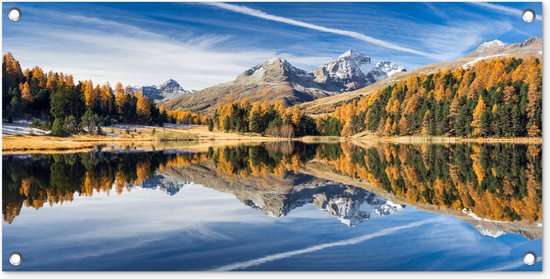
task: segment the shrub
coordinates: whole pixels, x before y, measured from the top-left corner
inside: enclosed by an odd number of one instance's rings
[[[53,123],[51,131],[51,135],[54,136],[66,136],[68,133],[61,118],[56,118]]]

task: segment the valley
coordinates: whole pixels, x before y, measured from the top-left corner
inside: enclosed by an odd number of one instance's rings
[[[38,104],[40,96],[31,96],[43,86],[41,94],[50,87],[44,85],[45,80],[54,77],[58,73],[41,76],[39,67],[25,72],[30,80],[21,85],[21,93],[11,86],[7,99],[22,98],[17,108],[6,107],[3,113],[15,114],[11,112],[23,109],[16,121],[28,123],[24,125],[6,123],[3,132],[3,152],[23,152],[88,150],[105,145],[115,149],[134,148],[150,148],[172,142],[178,145],[201,146],[201,142],[215,142],[276,141],[285,140],[379,142],[492,142],[541,143],[540,130],[540,77],[540,64],[542,40],[531,38],[523,42],[512,44],[494,41],[484,43],[467,55],[455,61],[428,65],[407,72],[404,68],[387,61],[372,63],[371,58],[356,51],[351,50],[309,72],[296,68],[283,58],[273,58],[244,72],[231,82],[196,91],[184,89],[177,81],[171,79],[159,86],[127,87],[117,84],[115,97],[108,86],[77,85],[84,91],[85,103],[73,105],[78,113],[82,113],[82,105],[97,113],[99,129],[97,134],[87,133],[83,130],[60,137],[49,131],[52,126],[29,124],[31,116],[43,118],[47,111],[34,109]],[[7,71],[16,71],[6,76],[17,80],[17,60],[8,56]],[[70,130],[69,111],[59,111],[52,107],[51,111],[64,116],[61,129]],[[62,82],[70,85],[72,77],[61,74]],[[452,84],[438,85],[439,80],[451,78]],[[150,106],[145,111],[131,102],[137,95],[137,105]],[[110,101],[100,94],[113,94]],[[130,129],[130,118],[138,125]],[[152,122],[165,127],[155,127]]]

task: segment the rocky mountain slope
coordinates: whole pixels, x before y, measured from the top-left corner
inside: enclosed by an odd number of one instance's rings
[[[358,89],[383,79],[397,72],[406,71],[403,67],[394,64],[388,61],[379,61],[374,67],[371,63],[371,58],[360,53],[354,50],[349,50],[336,59],[320,66],[311,72],[315,77],[315,81],[321,84],[325,87],[333,91],[337,91],[344,92]]]
[[[143,94],[150,99],[157,101],[164,101],[176,98],[180,96],[188,94],[193,93],[193,91],[184,89],[178,82],[170,78],[169,80],[160,85],[156,86],[157,85],[149,86],[144,86],[137,89],[141,89]]]
[[[245,98],[251,101],[269,100],[270,102],[281,101],[288,105],[310,101],[319,98],[332,95],[335,93],[323,89],[318,84],[313,81],[313,75],[294,67],[284,59],[278,58],[273,58],[263,63],[246,70],[233,81],[213,86],[188,95],[182,96],[163,103],[163,106],[168,109],[180,109],[204,112],[212,112],[217,104],[224,103]]]
[[[461,67],[469,67],[480,61],[498,57],[507,57],[526,58],[531,56],[535,56],[542,58],[542,38],[531,37],[525,41],[511,44],[506,44],[497,40],[486,42],[482,44],[468,54],[454,61],[437,63],[423,66],[409,72],[397,72],[380,81],[357,90],[351,91],[301,104],[300,105],[301,110],[313,115],[317,115],[334,112],[335,107],[361,97],[375,92],[411,75],[431,74],[439,70],[450,68],[455,69]]]
[[[263,63],[246,70],[233,81],[208,88],[164,102],[163,106],[168,109],[182,109],[203,112],[212,113],[217,104],[246,98],[250,101],[260,101],[267,100],[272,103],[280,100],[287,105],[293,105],[339,94],[339,93],[357,89],[387,77],[393,74],[404,70],[404,68],[387,61],[382,61],[373,66],[369,57],[350,49],[334,60],[322,65],[309,73],[293,66],[287,61],[281,58],[273,58]]]

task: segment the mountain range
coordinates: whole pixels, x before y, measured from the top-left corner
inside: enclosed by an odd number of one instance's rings
[[[216,169],[211,169],[209,163],[201,166],[190,166],[183,169],[177,167],[165,169],[162,173],[158,172],[154,177],[146,179],[141,187],[156,190],[160,190],[171,196],[176,194],[182,188],[192,184],[203,185],[221,192],[231,193],[244,204],[261,212],[267,216],[274,217],[282,217],[288,215],[291,211],[309,204],[335,217],[342,223],[351,227],[370,219],[372,214],[383,216],[391,215],[404,209],[406,205],[396,204],[363,189],[314,177],[306,174],[298,174],[290,175],[284,178],[278,178],[271,175],[262,180],[251,177],[245,179],[235,180],[218,175]],[[180,182],[178,181],[194,181],[192,182]]]
[[[534,56],[542,59],[542,38],[532,37],[522,42],[508,44],[498,40],[489,41],[483,43],[466,55],[453,61],[435,63],[420,67],[408,72],[398,72],[378,82],[366,86],[357,90],[350,91],[334,96],[330,96],[326,98],[318,99],[298,105],[302,111],[312,115],[324,114],[333,112],[336,107],[362,97],[368,95],[393,84],[412,75],[418,76],[424,74],[432,74],[439,70],[447,69],[466,68],[472,66],[481,61],[499,57],[505,57],[526,58]]]
[[[373,64],[371,58],[355,50],[349,50],[335,59],[324,64],[309,72],[295,67],[283,58],[273,58],[255,66],[243,72],[232,81],[193,92],[184,89],[168,90],[163,86],[144,88],[145,94],[160,102],[166,109],[180,109],[211,114],[219,103],[224,103],[245,98],[252,102],[267,100],[272,103],[281,100],[285,105],[290,106],[298,104],[301,110],[312,115],[329,113],[334,111],[337,106],[377,91],[411,75],[430,74],[446,68],[455,69],[459,67],[467,68],[481,61],[497,57],[508,57],[525,58],[531,56],[542,57],[542,39],[533,37],[523,42],[508,44],[498,40],[494,40],[483,43],[466,55],[453,61],[435,63],[420,67],[408,73],[403,67],[386,60],[380,61]]]
[[[373,65],[371,63],[371,58],[354,50],[348,50],[337,58],[322,65],[310,72],[300,69],[292,65],[286,60],[282,58],[272,58],[245,71],[238,76],[233,81],[213,86],[196,92],[192,94],[185,94],[162,103],[166,109],[181,109],[202,112],[213,112],[216,104],[246,98],[250,101],[257,101],[268,100],[272,102],[281,101],[288,106],[311,101],[321,98],[332,96],[345,92],[363,87],[383,79],[396,73],[406,71],[404,68],[388,61],[381,61]]]
[[[165,101],[184,95],[193,93],[195,91],[185,89],[176,81],[170,78],[169,80],[157,86],[156,85],[139,87],[134,88],[133,87],[134,91],[141,89],[143,95],[152,100],[157,101]]]
[[[394,214],[404,210],[409,203],[396,195],[375,189],[369,183],[359,181],[349,177],[332,172],[330,167],[320,162],[310,162],[301,170],[305,172],[287,174],[283,178],[271,174],[265,177],[232,177],[219,173],[214,163],[206,160],[199,165],[192,165],[184,167],[176,166],[169,167],[157,172],[153,178],[147,179],[142,187],[162,191],[171,196],[176,194],[185,187],[193,184],[200,185],[222,192],[231,194],[244,204],[272,217],[282,217],[287,215],[292,211],[308,204],[336,218],[342,223],[351,227],[368,220],[374,215],[385,216]],[[504,234],[516,234],[524,236],[530,239],[540,239],[542,235],[542,227],[520,221],[511,222],[493,221],[477,217],[474,213],[468,210],[456,211],[418,202],[411,205],[417,209],[454,216],[469,223],[484,236],[498,237]]]

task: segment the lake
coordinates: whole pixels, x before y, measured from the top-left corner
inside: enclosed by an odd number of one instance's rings
[[[92,270],[216,270],[366,271],[429,270],[509,270],[542,271],[542,146],[518,144],[443,144],[337,143],[309,144],[297,142],[272,142],[228,147],[210,147],[205,153],[182,150],[145,151],[135,150],[99,150],[87,153],[18,155],[4,155],[2,159],[3,269],[7,271]],[[533,266],[524,265],[522,258],[526,251],[534,251],[540,258]],[[23,263],[16,267],[9,264],[8,257],[14,251],[22,253]]]

